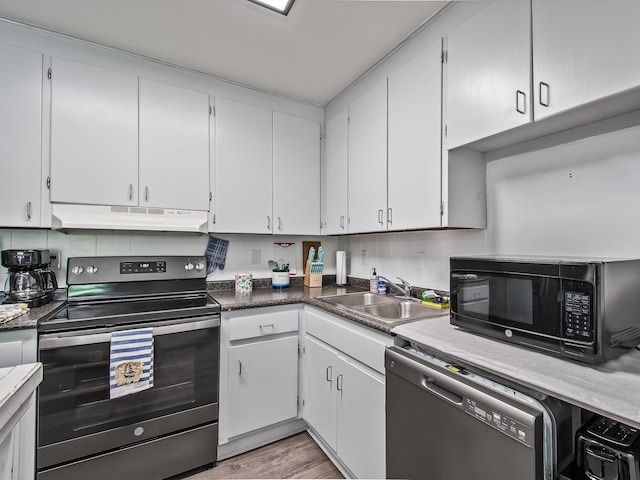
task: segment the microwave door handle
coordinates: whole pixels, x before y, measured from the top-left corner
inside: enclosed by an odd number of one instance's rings
[[[47,334],[41,335],[39,339],[39,349],[44,351],[53,349],[91,344],[106,343],[111,342],[111,333],[117,331],[126,329],[114,327],[105,332],[95,333],[89,333],[85,330],[77,333]],[[158,336],[176,333],[180,333],[202,329],[219,327],[220,321],[218,317],[198,321],[174,323],[166,325],[156,326],[145,324],[132,325],[125,330],[153,327],[153,337]]]

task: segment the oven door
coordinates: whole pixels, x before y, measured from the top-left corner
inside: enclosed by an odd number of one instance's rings
[[[190,428],[218,421],[219,331],[220,320],[217,316],[204,317],[80,331],[46,334],[39,336],[39,356],[43,366],[43,380],[39,387],[38,400],[38,469],[44,468]],[[153,327],[154,349],[154,386],[149,389],[114,399],[109,398],[109,373],[111,332],[128,329]]]
[[[559,277],[523,273],[463,270],[451,271],[451,301],[452,323],[471,328],[488,329],[495,327],[504,332],[505,328],[518,332],[527,333],[559,341],[561,335],[562,319],[562,283]]]

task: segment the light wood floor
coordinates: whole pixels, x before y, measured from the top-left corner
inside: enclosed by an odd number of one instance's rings
[[[252,479],[293,479],[297,478],[314,479],[344,479],[342,475],[307,432],[303,432],[277,442],[219,462],[214,468],[200,472],[185,478],[184,480]]]

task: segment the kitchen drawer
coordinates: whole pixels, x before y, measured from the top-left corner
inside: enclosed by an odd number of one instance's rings
[[[232,341],[278,334],[289,332],[296,332],[298,329],[298,310],[290,310],[288,311],[280,311],[235,317],[230,320],[229,329],[229,340]]]
[[[386,347],[393,344],[392,337],[383,333],[311,307],[305,307],[305,318],[306,332],[321,340],[375,370],[383,374],[385,373],[384,360],[384,352]]]

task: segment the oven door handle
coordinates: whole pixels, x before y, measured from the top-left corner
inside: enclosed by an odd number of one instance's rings
[[[216,317],[197,321],[182,322],[162,325],[158,326],[154,326],[147,323],[128,326],[127,328],[121,328],[115,327],[108,329],[100,329],[99,333],[91,333],[91,331],[85,330],[78,332],[66,332],[50,334],[44,334],[39,337],[39,350],[49,350],[58,348],[91,344],[102,343],[106,343],[111,341],[111,333],[117,331],[149,327],[153,327],[153,337],[157,336],[177,333],[181,333],[210,328],[215,328],[220,326],[220,318]]]

